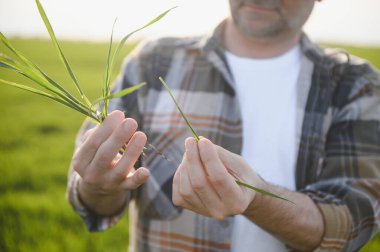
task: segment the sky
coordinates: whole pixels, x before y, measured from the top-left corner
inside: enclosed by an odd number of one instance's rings
[[[113,21],[117,18],[115,30],[115,35],[117,39],[123,35],[144,24],[157,15],[167,9],[174,6],[179,6],[162,20],[139,34],[134,38],[169,36],[183,36],[199,34],[210,31],[225,17],[229,14],[228,0],[103,0],[40,0],[45,9],[56,34],[59,39],[82,40],[108,40],[111,32]],[[312,39],[321,42],[374,46],[380,46],[380,0],[323,0],[322,2],[318,2],[308,22],[305,26],[305,30]],[[7,36],[36,37],[48,37],[34,0],[0,0],[0,31]]]

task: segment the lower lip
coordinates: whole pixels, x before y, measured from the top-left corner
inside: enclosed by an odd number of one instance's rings
[[[248,4],[244,4],[242,7],[248,10],[256,12],[271,13],[275,12],[275,9],[273,8],[268,8],[256,5]]]

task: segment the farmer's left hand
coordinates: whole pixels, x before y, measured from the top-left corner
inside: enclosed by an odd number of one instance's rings
[[[238,185],[234,180],[239,180],[251,185],[259,187],[264,183],[259,177],[248,165],[241,156],[237,155],[226,150],[219,146],[213,144],[210,140],[203,138],[198,142],[193,138],[186,138],[185,145],[186,150],[183,159],[174,176],[173,183],[173,203],[178,206],[191,210],[200,214],[221,220],[229,216],[243,213],[255,198],[256,193],[252,190]]]

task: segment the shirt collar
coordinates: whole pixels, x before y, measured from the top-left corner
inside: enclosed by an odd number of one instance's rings
[[[207,34],[200,39],[198,43],[194,44],[198,49],[205,53],[215,52],[223,58],[225,49],[223,39],[226,24],[227,20],[225,19],[210,33]],[[327,60],[325,51],[320,47],[316,44],[312,42],[306,33],[302,32],[300,43],[301,49],[304,55],[306,55],[312,62],[317,63],[322,63]]]

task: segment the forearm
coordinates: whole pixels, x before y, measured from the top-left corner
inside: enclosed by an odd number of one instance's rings
[[[274,235],[286,244],[298,250],[305,251],[310,251],[316,248],[319,244],[323,236],[324,228],[323,218],[318,208],[308,196],[297,192],[292,192],[282,188],[263,183],[262,187],[266,190],[286,198],[295,203],[295,204],[259,194],[256,195],[254,200],[244,213],[245,216],[262,228]]]
[[[129,193],[126,191],[119,192],[114,194],[106,194],[93,189],[87,185],[83,185],[83,181],[79,180],[77,189],[78,191],[79,197],[82,202],[86,207],[90,211],[100,216],[110,216],[118,214],[123,210],[129,199]]]

